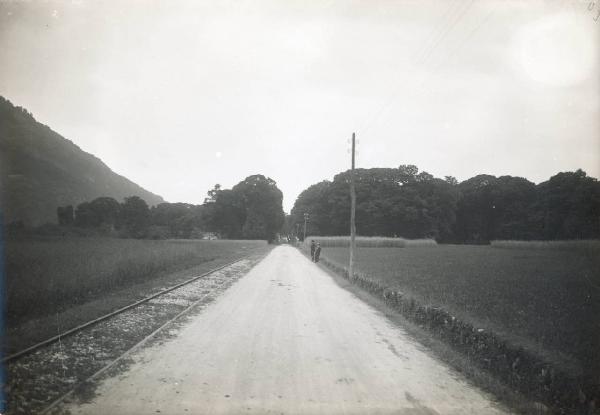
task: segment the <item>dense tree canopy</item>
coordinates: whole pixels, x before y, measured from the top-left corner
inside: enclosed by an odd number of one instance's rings
[[[208,207],[210,209],[207,222],[209,229],[219,234],[222,238],[237,239],[242,238],[242,228],[246,219],[246,212],[244,204],[240,194],[229,189],[219,190],[214,195],[214,202]]]
[[[73,216],[73,206],[58,207],[56,212],[60,226],[74,225],[79,228],[91,228],[108,233],[117,231],[120,236],[140,238],[199,238],[217,234],[220,238],[239,239],[263,239],[273,241],[284,225],[285,216],[282,207],[283,196],[273,180],[261,175],[254,175],[246,178],[231,189],[223,189],[217,184],[209,193],[202,206],[184,203],[161,203],[151,208],[140,198],[136,196],[126,197],[122,203],[108,197],[102,197],[77,205]]]
[[[456,187],[444,180],[438,179],[424,172],[419,173],[415,166],[409,165],[394,169],[387,168],[357,169],[355,173],[357,200],[356,220],[358,233],[366,236],[373,235],[447,238],[451,232],[455,221]],[[345,235],[349,233],[350,201],[348,189],[350,178],[350,171],[335,175],[333,182],[321,182],[306,189],[298,198],[291,213],[291,222],[302,223],[304,213],[310,213],[307,234]]]
[[[57,209],[57,216],[59,225],[67,226],[73,224],[74,220],[74,210],[72,205],[67,205],[69,206],[59,206]]]
[[[403,165],[396,169],[390,168],[356,169],[355,174],[357,201],[356,216],[357,232],[362,235],[400,236],[410,238],[434,238],[441,242],[484,243],[496,239],[564,239],[600,237],[600,183],[582,171],[559,173],[546,182],[536,185],[521,177],[479,175],[460,183],[453,177],[436,178],[412,165]],[[287,228],[292,232],[303,228],[304,213],[308,213],[310,218],[307,227],[307,235],[347,235],[349,231],[350,204],[349,189],[350,172],[346,171],[335,176],[332,182],[324,181],[311,186],[301,193],[296,202],[287,223]]]
[[[168,238],[181,238],[186,239],[198,236],[203,227],[203,211],[202,206],[184,203],[162,203],[155,206],[150,209],[150,222],[152,226],[150,230],[150,236],[157,238],[163,237]]]
[[[209,197],[206,202],[210,211],[207,222],[208,227],[222,236],[230,238],[259,239],[273,240],[284,224],[284,213],[282,207],[283,196],[273,180],[262,175],[254,175],[248,177],[230,190],[222,190],[218,184],[213,190],[208,192]]]
[[[75,211],[75,215],[74,220],[76,225],[82,227],[101,227],[99,226],[115,227],[120,216],[121,210],[121,206],[115,199],[108,197],[100,197],[89,202],[85,202],[78,205]],[[59,224],[63,219],[60,214],[65,212],[64,208],[68,210],[68,206],[63,208],[59,208],[57,213],[59,213]]]
[[[496,239],[600,239],[600,182],[581,170],[560,173],[537,185],[523,178],[508,176],[479,175],[459,183],[454,177],[436,178],[412,165],[404,165],[397,168],[356,169],[355,174],[357,201],[357,232],[362,235],[400,236],[410,238],[434,238],[440,242],[483,243]],[[222,238],[273,240],[281,232],[303,236],[304,214],[308,212],[307,235],[345,235],[349,234],[350,200],[349,193],[350,171],[337,174],[332,181],[323,181],[310,186],[299,195],[289,216],[285,217],[282,207],[282,194],[273,180],[261,175],[249,176],[231,189],[223,189],[219,184],[210,190],[203,205],[180,203],[162,203],[149,209],[143,200],[135,196],[127,198],[121,203],[109,197],[101,197],[78,205],[74,211],[72,206],[58,207],[57,214],[60,225],[118,231],[122,236],[161,238],[198,238],[212,232]]]
[[[146,230],[150,223],[150,211],[148,206],[144,200],[137,196],[126,197],[122,205],[121,218],[124,227],[133,237],[143,237]]]
[[[536,219],[541,229],[541,235],[547,239],[579,239],[598,238],[600,234],[600,183],[594,178],[588,177],[584,171],[578,170],[574,172],[562,172],[537,186],[536,210],[537,214]]]

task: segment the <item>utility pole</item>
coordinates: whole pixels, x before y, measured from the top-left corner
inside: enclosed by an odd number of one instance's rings
[[[304,226],[303,241],[304,241],[306,237],[307,224],[308,218],[309,220],[309,215],[308,213],[304,213]]]
[[[356,202],[355,179],[355,133],[353,133],[352,136],[351,164],[350,188],[351,204],[350,232],[350,248],[349,271],[349,279],[352,279],[354,275],[354,265],[355,243],[356,230],[355,219]]]

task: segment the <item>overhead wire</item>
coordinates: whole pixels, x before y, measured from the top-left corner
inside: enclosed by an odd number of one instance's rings
[[[433,44],[431,48],[428,52],[424,59],[425,63],[432,53],[442,41],[450,32],[460,21],[464,17],[471,7],[474,4],[475,0],[470,0],[470,2],[464,4],[465,7],[463,7],[455,18],[446,28],[446,29],[438,39],[435,44]]]
[[[433,43],[428,45],[425,50],[413,64],[418,65],[426,63],[426,60],[433,56],[433,52],[442,44],[442,42],[464,17],[473,5],[476,0],[470,0],[465,2],[455,11],[450,11],[455,4],[452,4],[443,16],[442,20],[453,19],[446,25],[442,21],[443,28],[439,31],[439,35],[434,37]],[[403,82],[400,82],[394,89],[390,97],[373,114],[357,131],[363,136],[373,128],[384,112],[388,110],[393,104],[399,93],[401,88],[406,86],[407,79]],[[429,77],[459,49],[463,46],[466,41],[483,25],[483,21],[473,29],[461,43],[458,48],[454,48],[450,54],[446,55],[444,59],[436,67],[436,69],[418,83],[420,89],[427,81]],[[491,15],[492,11],[484,19],[485,22]],[[454,15],[454,18],[449,16]]]
[[[428,51],[441,35],[449,25],[449,21],[450,15],[454,13],[456,6],[461,4],[461,0],[452,0],[452,2],[446,10],[440,19],[439,23],[435,25],[434,29],[431,32],[427,39],[423,44],[423,46],[415,55],[414,62],[420,62]]]
[[[440,33],[447,33],[446,29],[450,23],[449,22],[450,16],[455,13],[455,6],[461,4],[461,0],[456,0],[455,2],[451,3],[442,16],[439,22],[432,31],[421,49],[417,53],[411,64],[415,66],[422,64],[424,57],[430,54],[431,48],[433,44],[439,44],[438,40]],[[400,91],[401,88],[405,86],[404,82],[400,82],[394,87],[389,99],[383,102],[378,108],[363,124],[358,130],[363,135],[377,119],[382,112],[385,111]]]
[[[420,82],[416,89],[416,91],[412,97],[413,100],[427,94],[427,93],[431,92],[434,86],[430,83],[428,83],[429,79],[434,75],[447,63],[449,59],[456,55],[457,52],[462,49],[478,30],[491,19],[494,13],[494,10],[492,10],[465,36],[462,39],[459,43],[455,44],[456,46],[430,71],[428,76]],[[429,88],[423,88],[427,83]]]

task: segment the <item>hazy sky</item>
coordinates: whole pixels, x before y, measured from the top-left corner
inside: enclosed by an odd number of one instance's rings
[[[412,163],[436,176],[455,175],[460,181],[481,173],[522,176],[539,183],[560,171],[582,168],[595,177],[600,176],[600,4],[587,1],[488,1],[484,0],[410,1],[146,1],[0,1],[0,94],[33,112],[36,118],[108,164],[112,169],[170,201],[201,202],[216,182],[229,188],[250,174],[261,173],[276,180],[284,195],[284,209],[289,212],[300,191],[349,167],[348,140],[354,130],[359,140],[358,167],[392,167]]]

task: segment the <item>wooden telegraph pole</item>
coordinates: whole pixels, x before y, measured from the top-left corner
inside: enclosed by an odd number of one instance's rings
[[[351,204],[350,232],[350,248],[349,271],[349,278],[352,279],[354,275],[354,261],[356,228],[355,223],[356,198],[355,183],[355,176],[354,172],[355,168],[355,133],[353,133],[352,136],[351,164],[350,188]]]
[[[304,241],[306,237],[307,226],[307,222],[309,218],[309,214],[308,213],[304,213],[304,224],[303,241]]]

